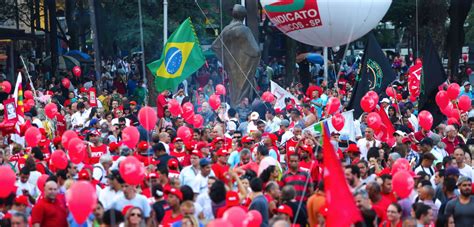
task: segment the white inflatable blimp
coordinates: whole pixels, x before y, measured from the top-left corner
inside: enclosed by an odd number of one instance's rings
[[[261,0],[262,7],[264,8],[266,14],[274,25],[285,34],[296,40],[309,45],[325,47],[333,47],[346,44],[361,37],[377,26],[390,7],[392,0]]]

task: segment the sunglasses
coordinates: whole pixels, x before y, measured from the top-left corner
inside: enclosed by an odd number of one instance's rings
[[[141,213],[131,213],[130,215],[131,217],[136,216],[140,218],[142,217]]]

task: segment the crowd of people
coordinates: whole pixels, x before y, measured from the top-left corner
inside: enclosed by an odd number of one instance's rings
[[[343,111],[351,95],[355,70],[342,69],[336,84],[318,83],[316,77],[307,85],[295,83],[284,87],[297,99],[285,99],[285,108],[274,108],[275,102],[265,103],[258,94],[254,99],[244,98],[237,107],[226,104],[226,97],[222,97],[222,104],[214,110],[209,104],[209,97],[214,94],[216,84],[230,84],[218,62],[211,62],[173,91],[167,90],[160,92],[158,97],[150,97],[136,61],[115,60],[104,61],[101,79],[97,81],[93,73],[84,72],[79,78],[66,70],[60,78],[50,78],[36,67],[35,73],[23,68],[19,70],[23,77],[23,90],[36,90],[33,106],[25,105],[24,116],[26,122],[17,132],[2,126],[0,133],[0,165],[11,167],[17,175],[17,190],[5,198],[0,198],[1,226],[204,226],[214,221],[229,218],[225,212],[236,206],[249,212],[256,209],[261,215],[261,226],[325,226],[326,212],[338,212],[328,210],[324,178],[325,170],[322,137],[329,136],[345,174],[346,182],[362,218],[355,226],[474,226],[474,198],[472,194],[474,127],[474,110],[462,114],[459,122],[448,124],[444,122],[434,127],[432,131],[423,129],[418,125],[416,102],[409,101],[406,77],[402,72],[394,83],[401,97],[397,102],[391,98],[382,98],[378,108],[385,109],[396,130],[394,134],[396,141],[393,147],[376,139],[373,129],[367,126],[367,113],[355,120],[355,133],[350,135],[334,131],[329,135],[310,129],[313,124],[330,117],[325,106],[329,98],[336,97],[341,100]],[[96,190],[98,203],[85,222],[79,224],[71,213],[65,198],[72,185],[78,181],[89,181]],[[69,151],[63,143],[63,132],[73,130],[86,144],[86,156],[79,162],[69,161],[66,168],[61,169],[54,166],[50,155],[56,150]],[[407,159],[415,180],[413,189],[408,197],[402,198],[396,193],[392,185],[391,168],[398,159]],[[125,181],[119,165],[127,156],[134,156],[144,164],[146,176],[138,186]],[[176,100],[181,105],[192,102],[195,113],[202,115],[204,122],[201,127],[196,127],[181,115],[174,116],[170,110],[170,100]],[[269,88],[269,81],[284,70],[276,61],[259,66],[259,94]],[[148,131],[140,124],[138,113],[147,103],[155,105],[158,119],[154,129]],[[25,125],[40,128],[41,140],[37,145],[31,146],[13,138],[14,133],[24,137]],[[122,131],[131,125],[139,130],[139,143],[131,147],[123,144]],[[44,106],[54,102],[58,108],[57,116],[50,118],[45,116]],[[178,130],[182,125],[194,129],[191,138],[180,138]],[[465,82],[461,93],[474,97],[470,82]],[[65,88],[61,78],[68,78],[72,84]],[[13,91],[0,97],[4,100],[13,95]],[[43,183],[40,179],[45,173],[48,177]],[[26,70],[33,76],[31,85]],[[90,97],[92,88],[96,97]],[[1,109],[0,119],[5,118]]]

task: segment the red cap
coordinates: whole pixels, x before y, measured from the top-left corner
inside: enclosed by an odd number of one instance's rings
[[[408,137],[404,137],[402,140],[402,143],[414,142],[413,141],[410,137],[406,136]]]
[[[139,143],[137,147],[139,150],[147,150],[149,146],[147,142],[146,141],[143,141],[139,142]]]
[[[360,151],[356,144],[349,144],[348,148],[346,150],[347,152],[354,153],[360,153]]]
[[[179,137],[175,137],[173,141],[173,143],[176,143],[177,141],[181,141],[182,143],[183,139]]]
[[[168,167],[171,168],[176,168],[174,169],[178,168],[178,161],[176,159],[172,158],[173,159],[169,159],[168,163]]]
[[[194,155],[200,157],[198,158],[202,158],[203,155],[202,155],[201,151],[197,150],[192,150],[191,154],[189,155]]]
[[[244,136],[243,138],[242,136],[241,142],[244,143],[248,143],[254,141],[253,137],[248,136]]]
[[[234,191],[227,191],[226,196],[226,205],[227,207],[238,206],[240,203],[240,201],[238,193]]]
[[[29,206],[28,197],[23,195],[18,196],[16,197],[14,202],[15,204],[19,204],[27,206]]]
[[[286,110],[288,111],[292,109],[293,109],[293,105],[289,104],[287,105],[286,106]]]
[[[88,171],[84,168],[78,173],[78,179],[81,180],[90,180],[90,175]]]
[[[195,145],[196,145],[195,141],[191,140],[192,141],[189,141],[184,144],[186,149],[187,150],[189,151],[195,149]]]
[[[227,150],[223,148],[219,149],[216,153],[217,156],[222,156],[229,155],[229,154],[228,150]]]
[[[101,136],[101,133],[97,130],[92,130],[90,133],[90,135],[93,135],[99,137]]]
[[[222,141],[223,143],[224,139],[225,138],[219,137],[215,137],[217,138],[213,138],[215,139],[211,142],[214,144],[220,141]]]
[[[38,142],[38,146],[45,147],[46,147],[50,144],[50,140],[46,139],[46,137],[44,137]]]
[[[57,138],[56,136],[53,140],[53,143],[55,146],[61,144],[62,140],[62,139],[59,135]]]
[[[81,87],[83,88],[80,88],[80,93],[87,93],[87,89],[85,87]]]
[[[131,205],[127,205],[125,206],[124,206],[122,210],[122,214],[125,216],[129,209],[133,208],[135,206]]]
[[[131,101],[130,100],[129,105],[137,105],[136,101]]]
[[[118,149],[120,147],[120,143],[115,142],[111,142],[110,144],[109,142],[109,149],[110,151],[114,151]]]
[[[180,190],[175,188],[171,188],[168,192],[169,195],[172,195],[170,194],[174,195],[179,198],[180,201],[183,200],[183,196],[181,191]]]
[[[283,113],[282,109],[280,108],[275,108],[275,112],[276,114],[280,114]]]
[[[201,151],[201,149],[206,147],[208,146],[207,142],[203,141],[199,141],[196,145],[196,150]]]
[[[300,151],[300,153],[304,151],[310,153],[314,152],[313,151],[311,146],[303,145],[301,146],[300,147],[299,153]]]
[[[152,173],[147,174],[147,179],[156,178],[158,178],[159,174],[155,172],[150,172]]]
[[[283,204],[283,205],[278,206],[277,211],[277,213],[285,214],[289,216],[291,219],[293,216],[293,212],[291,208],[287,205]]]

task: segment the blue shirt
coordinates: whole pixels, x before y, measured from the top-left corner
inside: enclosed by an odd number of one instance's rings
[[[249,207],[249,211],[252,210],[257,210],[262,216],[262,222],[260,226],[263,227],[268,227],[269,223],[269,216],[268,209],[269,211],[268,202],[264,195],[259,195],[253,199]]]
[[[136,194],[135,198],[131,200],[126,199],[124,194],[116,198],[111,204],[109,209],[113,209],[121,211],[123,210],[123,208],[129,205],[140,208],[141,209],[143,213],[145,218],[149,218],[150,217],[151,207],[146,197],[140,194]]]

